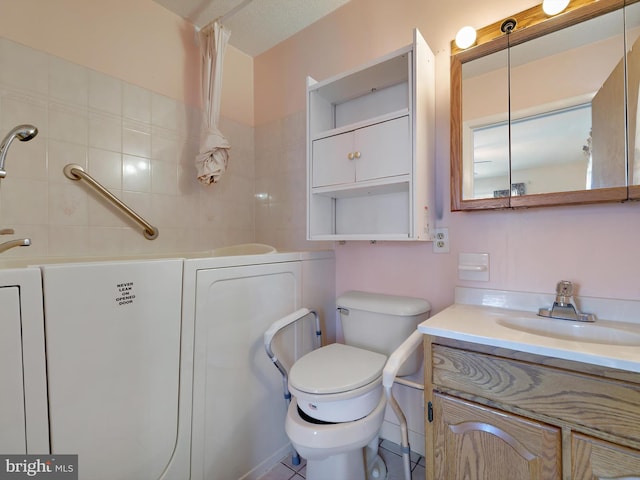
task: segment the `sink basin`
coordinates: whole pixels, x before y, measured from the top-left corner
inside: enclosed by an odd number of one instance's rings
[[[564,340],[618,346],[640,346],[640,326],[628,323],[599,320],[594,323],[577,322],[565,320],[535,317],[533,318],[500,318],[496,320],[498,324],[508,328],[526,333]]]

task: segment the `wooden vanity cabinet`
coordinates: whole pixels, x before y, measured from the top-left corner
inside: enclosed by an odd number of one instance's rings
[[[425,359],[426,465],[427,479],[448,480],[526,480],[542,479],[547,480],[640,479],[640,374],[514,351],[427,336],[425,340]]]
[[[573,433],[571,439],[571,478],[576,480],[591,479],[605,480],[613,478],[640,478],[640,450],[628,448],[584,435]]]
[[[434,440],[435,460],[435,474],[433,478],[442,479],[520,479],[543,480],[560,479],[561,465],[561,433],[559,428],[548,425],[443,394],[433,393],[433,409],[436,435]]]

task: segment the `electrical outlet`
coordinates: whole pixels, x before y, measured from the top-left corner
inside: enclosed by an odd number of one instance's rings
[[[435,253],[449,253],[450,249],[448,228],[437,228],[434,230],[433,251]]]

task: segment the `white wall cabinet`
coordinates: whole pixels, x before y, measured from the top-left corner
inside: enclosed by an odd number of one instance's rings
[[[412,44],[360,67],[321,82],[307,78],[307,178],[308,200],[307,210],[308,240],[432,240],[434,201],[434,55],[416,29]]]

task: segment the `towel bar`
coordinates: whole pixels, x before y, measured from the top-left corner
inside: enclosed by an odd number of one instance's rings
[[[73,164],[67,164],[63,169],[65,176],[72,180],[84,180],[93,188],[111,202],[121,211],[130,217],[143,228],[145,238],[152,240],[158,237],[159,233],[158,229],[150,224],[128,206],[110,192],[102,185],[87,173],[81,165]]]

